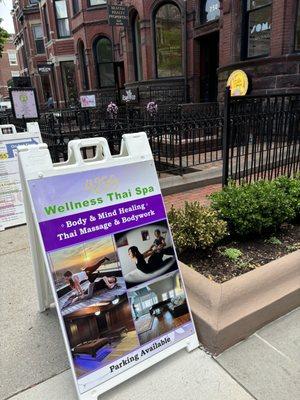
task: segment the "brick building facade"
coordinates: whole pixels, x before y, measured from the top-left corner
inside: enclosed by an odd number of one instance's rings
[[[27,60],[30,65],[26,67],[34,85],[45,90],[45,76],[49,79],[48,87],[58,107],[62,107],[78,97],[79,93],[103,92],[111,89],[130,88],[161,87],[165,85],[186,87],[190,101],[213,101],[222,96],[230,72],[240,68],[247,73],[250,83],[249,94],[281,93],[300,90],[300,2],[295,0],[124,0],[118,3],[128,6],[129,18],[127,28],[108,26],[107,0],[19,0],[18,7],[23,7],[23,23],[16,9],[14,13],[17,22],[16,43],[23,43]],[[45,51],[43,55],[34,54],[33,37],[22,39],[26,30],[38,23],[42,25]],[[38,68],[39,63],[51,64],[51,71],[42,78]],[[40,92],[39,100],[44,96]]]
[[[4,45],[4,49],[2,55],[0,59],[0,101],[5,101],[9,100],[8,84],[11,79],[20,75],[19,66],[16,49],[13,43],[13,35],[11,35],[8,40],[6,44]]]

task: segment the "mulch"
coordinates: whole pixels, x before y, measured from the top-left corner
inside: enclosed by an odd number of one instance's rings
[[[300,249],[300,225],[286,225],[282,226],[280,231],[275,234],[268,236],[243,240],[229,240],[221,245],[208,252],[196,250],[183,252],[179,256],[180,260],[208,278],[218,283],[222,283],[266,264],[287,254]],[[236,260],[231,260],[224,254],[224,250],[231,248],[240,250],[243,254]]]

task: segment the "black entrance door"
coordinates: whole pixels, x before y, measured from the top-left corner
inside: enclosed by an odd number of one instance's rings
[[[200,101],[208,102],[212,102],[217,100],[218,92],[218,78],[217,71],[219,64],[219,32],[215,32],[204,36],[200,39]]]

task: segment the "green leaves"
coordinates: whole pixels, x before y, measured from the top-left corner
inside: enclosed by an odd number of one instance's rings
[[[234,262],[237,262],[238,260],[243,254],[239,249],[235,248],[227,248],[222,251],[221,250],[221,255],[222,254],[230,260]]]
[[[171,225],[174,239],[176,245],[181,251],[189,249],[200,249],[205,250],[215,245],[228,234],[226,222],[218,218],[217,213],[211,208],[202,206],[197,202],[192,202],[190,203],[186,202],[184,208],[176,210],[172,207],[171,211],[168,213],[169,221]]]
[[[4,46],[6,42],[9,37],[9,35],[7,31],[0,26],[0,53],[0,57],[2,57],[2,53],[4,49]],[[0,24],[1,26],[2,21],[1,17],[0,20]]]
[[[300,213],[300,179],[283,177],[272,181],[260,181],[250,184],[245,184],[238,186],[231,184],[220,192],[214,194],[210,196],[212,206],[221,218],[228,222],[230,232],[235,235],[244,236],[274,232],[285,222],[293,221]]]

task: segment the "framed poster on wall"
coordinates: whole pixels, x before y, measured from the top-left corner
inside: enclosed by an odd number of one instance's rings
[[[94,95],[81,95],[80,98],[80,103],[82,108],[87,108],[96,107],[96,96]]]
[[[13,114],[16,119],[35,119],[39,118],[39,111],[37,99],[36,92],[35,88],[10,88],[9,90],[12,107]]]

